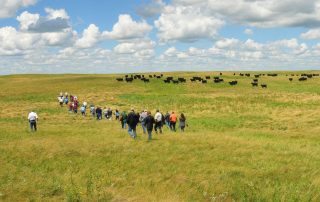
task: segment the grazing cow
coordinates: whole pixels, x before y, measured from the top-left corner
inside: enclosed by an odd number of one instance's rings
[[[207,83],[207,80],[202,80],[202,83],[205,84]]]
[[[222,76],[223,75],[220,71],[220,76]]]
[[[277,74],[267,74],[267,76],[276,77],[279,75]]]
[[[180,82],[177,80],[173,80],[171,81],[175,84],[178,84]]]
[[[314,76],[312,74],[308,74],[306,75],[308,78],[312,78]]]
[[[308,79],[305,77],[301,77],[300,76],[299,81],[306,81]]]
[[[256,83],[252,82],[251,85],[252,83],[252,87],[258,87],[258,83]]]
[[[191,78],[190,80],[191,82],[195,82],[195,79]]]
[[[215,81],[216,80],[220,79],[220,77],[214,77]]]
[[[153,78],[153,76],[151,75],[149,75],[149,78]]]
[[[130,84],[133,80],[133,78],[126,78],[126,82],[130,82]]]
[[[252,74],[247,74],[249,73],[245,74],[245,76],[250,77],[251,75]]]
[[[165,79],[169,80],[173,80],[173,77],[168,77]]]
[[[243,76],[245,75],[241,73],[238,75]]]
[[[162,77],[160,76],[155,77],[158,79],[159,79]]]
[[[125,75],[126,78],[128,78],[128,75]]]
[[[178,78],[178,81],[182,83],[185,83],[186,81],[186,79],[184,78]]]
[[[151,81],[149,79],[145,79],[143,80],[145,83],[149,83]]]
[[[164,80],[164,83],[170,83],[170,80]]]
[[[263,88],[267,88],[267,84],[261,84],[262,89]]]
[[[122,78],[116,78],[117,81],[122,82],[125,80]]]
[[[253,82],[256,83],[258,82],[258,79],[253,79]]]
[[[228,83],[232,86],[234,86],[238,84],[238,82],[236,81],[232,81]]]
[[[313,74],[314,78],[315,77],[319,76],[319,74]]]
[[[293,82],[293,78],[289,78],[290,83],[292,80]]]
[[[255,75],[254,74],[255,78],[259,78],[261,76],[259,75]]]
[[[204,77],[207,79],[208,79],[212,78],[209,76]]]

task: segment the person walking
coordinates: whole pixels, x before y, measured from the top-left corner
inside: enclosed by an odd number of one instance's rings
[[[177,117],[175,113],[173,111],[170,116],[170,127],[171,131],[177,132],[176,131],[176,127]]]
[[[143,131],[143,132],[145,135],[147,131],[145,123],[145,119],[147,116],[147,110],[143,110],[140,114],[139,121],[141,124]]]
[[[182,112],[179,118],[179,126],[182,132],[184,132],[184,130],[186,126],[186,118],[184,114]]]
[[[154,119],[155,120],[155,124],[154,128],[156,133],[158,133],[158,128],[160,132],[161,135],[162,133],[162,115],[159,110],[159,108],[156,112]]]
[[[170,125],[170,115],[168,111],[167,111],[164,117],[165,123],[169,130],[170,128],[171,130]]]
[[[96,112],[97,120],[101,120],[102,118],[102,110],[99,106],[96,108]]]
[[[134,139],[137,137],[136,128],[137,125],[139,121],[139,116],[135,113],[133,108],[132,108],[130,113],[129,113],[127,118],[128,128],[128,132],[130,136]]]
[[[37,131],[37,127],[38,115],[33,111],[31,111],[28,115],[28,120],[30,125],[31,131],[31,132],[35,132]]]
[[[112,109],[109,107],[107,110],[107,119],[111,121],[112,119]]]
[[[120,118],[120,114],[118,110],[119,109],[116,109],[115,114],[116,120],[119,120]]]
[[[145,119],[145,125],[147,130],[148,136],[148,141],[152,140],[152,134],[153,126],[155,122],[155,118],[154,120],[153,116],[151,116],[151,112],[149,110],[147,113],[147,117]]]
[[[92,103],[90,106],[90,111],[92,115],[92,118],[96,118],[95,117],[96,110],[94,105]]]
[[[126,111],[123,111],[121,115],[120,121],[121,123],[122,129],[125,129],[126,128],[127,120],[127,116]]]
[[[86,108],[83,104],[80,109],[80,111],[83,117],[85,116],[86,110]]]

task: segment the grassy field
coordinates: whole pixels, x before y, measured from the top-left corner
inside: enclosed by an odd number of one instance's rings
[[[262,77],[260,81],[269,85],[267,89],[250,87],[251,78],[235,76],[230,72],[222,76],[225,81],[238,80],[239,85],[233,87],[225,82],[220,84],[208,83],[165,84],[160,80],[153,79],[148,85],[138,80],[131,84],[115,82],[116,75],[21,75],[0,77],[0,201],[320,201],[320,76],[304,82],[298,82],[296,76],[291,84],[283,71],[278,77]],[[79,115],[69,114],[66,107],[60,109],[56,99],[61,90],[78,96],[81,101],[128,111],[132,107],[138,110],[149,109],[154,114],[156,109],[180,112],[185,113],[189,126],[184,133],[165,130],[163,135],[155,135],[153,141],[149,142],[138,125],[138,140],[132,140],[125,130],[121,129],[119,121],[92,120],[90,116],[83,118]],[[38,132],[31,135],[26,117],[31,109],[35,109],[39,116]],[[211,71],[210,73],[168,73],[164,75],[191,77],[195,75],[218,75]]]

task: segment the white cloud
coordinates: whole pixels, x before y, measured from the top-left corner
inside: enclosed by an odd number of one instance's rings
[[[247,35],[253,35],[254,33],[252,29],[245,29],[244,33]]]
[[[153,28],[149,25],[148,25],[146,21],[137,22],[132,19],[130,15],[119,15],[119,17],[118,21],[113,27],[112,31],[107,31],[103,32],[103,37],[107,38],[108,39],[123,40],[139,38],[143,38],[147,36],[152,29]]]
[[[38,37],[39,36],[26,33],[23,33],[18,31],[13,27],[2,27],[4,28],[0,28],[0,55],[12,55],[23,54],[25,51],[30,50],[35,47],[35,45],[38,41]]]
[[[32,14],[26,11],[22,13],[21,14],[21,15],[16,18],[20,23],[20,29],[24,31],[28,30],[30,25],[33,25],[37,23],[40,18],[40,15],[38,14]]]
[[[75,44],[76,47],[79,48],[90,48],[97,44],[101,39],[101,34],[98,27],[96,25],[92,24],[90,24],[88,28],[83,31],[82,37],[77,40]]]
[[[68,16],[64,9],[56,10],[46,8],[46,11],[48,15],[46,17],[42,17],[38,14],[32,14],[26,11],[16,18],[20,23],[20,29],[23,31],[27,31],[40,33],[51,32],[61,32],[65,29],[68,29],[70,26],[68,20]]]
[[[124,42],[117,45],[114,49],[115,52],[119,54],[133,54],[138,57],[150,57],[154,55],[154,49],[156,44],[155,42],[148,39],[144,39],[146,40],[133,40],[129,42]]]
[[[66,9],[60,9],[56,10],[51,8],[45,8],[45,10],[48,15],[48,19],[52,20],[53,19],[61,18],[62,19],[66,19],[68,20],[70,18],[65,10]]]
[[[6,18],[13,17],[18,9],[22,7],[26,7],[32,5],[33,5],[38,1],[36,0],[0,0],[0,19],[2,18]]]
[[[238,45],[240,41],[236,39],[232,38],[230,39],[227,38],[220,40],[215,43],[215,46],[220,49],[224,49],[233,48]]]
[[[312,29],[306,32],[301,34],[301,38],[304,39],[311,40],[320,39],[320,29]]]
[[[158,36],[161,42],[176,41],[186,41],[190,42],[195,41],[202,38],[208,38],[212,39],[216,36],[219,29],[224,25],[223,21],[217,18],[212,16],[208,16],[202,13],[200,9],[195,9],[191,7],[176,7],[176,8],[167,12],[161,14],[158,20],[155,21],[155,25],[159,31]]]
[[[151,3],[142,5],[137,8],[137,14],[145,18],[153,17],[159,14],[164,11],[166,4],[161,0],[153,0]]]

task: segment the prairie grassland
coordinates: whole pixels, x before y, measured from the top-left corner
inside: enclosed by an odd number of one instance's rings
[[[210,83],[164,84],[161,80],[153,79],[148,85],[138,80],[131,84],[115,82],[115,78],[120,75],[21,75],[0,77],[0,201],[320,201],[320,195],[320,87],[320,78],[316,77],[305,82],[298,82],[296,76],[291,84],[283,71],[279,77],[262,77],[259,82],[268,84],[268,89],[254,88],[250,85],[252,78],[243,78],[226,72],[223,77],[225,81],[238,80],[239,86],[232,87],[226,83],[218,84]],[[164,112],[173,110],[179,113],[185,112],[189,126],[184,133],[172,133],[166,127],[163,135],[154,135],[154,140],[149,142],[138,125],[138,139],[134,142],[116,121],[95,121],[88,115],[84,119],[80,115],[68,114],[66,107],[59,108],[56,97],[61,90],[78,96],[81,101],[128,111],[132,107],[138,110],[146,108],[154,113],[157,108]],[[40,117],[37,133],[31,135],[26,117],[33,108]],[[218,75],[212,71],[211,73],[173,73],[164,75],[183,76],[188,78],[195,75]]]

